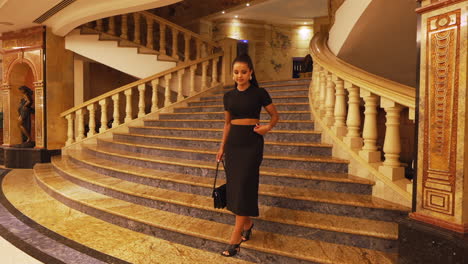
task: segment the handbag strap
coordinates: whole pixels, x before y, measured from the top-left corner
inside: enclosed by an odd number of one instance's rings
[[[213,191],[216,187],[216,183],[219,169],[219,162],[220,164],[219,160],[217,163],[215,177],[213,187]],[[222,163],[225,170],[225,167],[224,160],[221,160]]]

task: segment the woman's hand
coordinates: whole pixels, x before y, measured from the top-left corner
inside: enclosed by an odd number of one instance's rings
[[[219,162],[222,160],[224,152],[224,149],[222,148],[220,148],[217,153],[216,156],[216,161]]]
[[[259,133],[257,134],[263,135],[267,134],[271,129],[271,126],[269,125],[264,125],[256,124],[255,129],[254,127],[254,132]]]

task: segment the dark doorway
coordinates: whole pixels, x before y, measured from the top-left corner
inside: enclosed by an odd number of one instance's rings
[[[248,40],[239,40],[237,44],[237,53],[238,57],[240,55],[247,54],[248,56]]]
[[[299,78],[300,76],[300,74],[303,70],[303,64],[304,58],[302,57],[293,57],[293,67],[292,78]]]

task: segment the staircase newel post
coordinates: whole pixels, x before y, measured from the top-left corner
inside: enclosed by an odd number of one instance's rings
[[[73,114],[68,114],[66,117],[68,125],[67,133],[67,137],[66,146],[71,145],[73,142],[74,144],[74,134],[73,123],[74,119],[73,118]]]
[[[190,95],[193,96],[194,96],[196,92],[195,87],[195,72],[197,68],[197,65],[194,65],[190,66]]]
[[[171,100],[170,81],[172,77],[172,75],[170,74],[164,76],[165,84],[165,99],[164,106],[169,106],[171,104]]]
[[[119,99],[120,97],[118,93],[112,96],[113,104],[113,119],[114,119],[112,124],[112,128],[114,128],[120,125],[120,109],[119,104],[120,100]]]
[[[399,160],[401,150],[400,127],[400,113],[403,108],[402,106],[391,100],[381,97],[381,107],[385,109],[386,115],[386,131],[383,149],[384,153],[385,159],[381,166],[379,167],[379,171],[393,181],[404,178],[405,175],[404,170]]]
[[[203,91],[207,89],[207,73],[208,65],[209,61],[204,61],[206,62],[202,62],[202,78],[201,91]]]
[[[334,120],[333,130],[338,138],[342,139],[342,137],[346,135],[347,131],[345,122],[346,116],[346,102],[345,97],[346,93],[344,89],[344,81],[333,74],[333,80],[335,83],[335,94],[336,98],[334,112]]]
[[[166,53],[166,25],[162,23],[160,25],[160,49],[159,51],[161,55],[165,55]]]
[[[89,130],[87,134],[87,137],[91,137],[91,136],[95,135],[96,124],[95,119],[95,111],[96,109],[94,103],[87,106],[87,110],[89,111]]]
[[[140,22],[140,14],[138,13],[133,13],[134,19],[134,42],[140,44],[141,42]]]
[[[335,84],[332,80],[332,75],[334,75],[330,72],[329,71],[326,77],[327,79],[326,104],[325,102],[325,121],[326,125],[330,127],[334,124],[334,119],[335,99]]]
[[[77,141],[80,141],[84,139],[85,138],[84,133],[84,117],[83,108],[80,109],[76,111],[78,126],[78,134],[76,138]]]
[[[132,98],[131,100],[132,94],[132,88],[129,89],[124,92],[124,93],[126,97],[126,116],[124,120],[125,123],[130,122],[132,119]]]
[[[154,112],[158,110],[158,92],[159,78],[156,79],[151,81],[152,89],[152,103],[151,112]]]
[[[96,19],[96,30],[99,31],[103,31],[103,21],[102,19],[98,19],[97,21]]]
[[[108,118],[107,117],[107,99],[103,99],[99,101],[99,103],[101,111],[101,125],[99,131],[101,133],[105,132],[107,129]]]
[[[122,17],[121,29],[121,33],[120,37],[124,39],[128,39],[128,18],[127,14],[123,14]]]
[[[113,17],[109,17],[108,24],[108,29],[107,33],[113,35],[115,35],[115,18]]]
[[[185,47],[184,56],[184,62],[186,62],[190,61],[190,42],[191,36],[189,34],[185,33],[184,34]]]
[[[323,116],[325,108],[326,89],[326,71],[323,67],[322,70],[320,73],[320,95],[318,101],[318,112],[320,116]]]
[[[172,56],[173,58],[178,60],[179,59],[178,52],[178,36],[179,32],[176,28],[172,28]]]
[[[146,17],[147,25],[147,41],[146,46],[151,49],[155,48],[154,47],[153,40],[153,32],[154,30],[153,19],[149,17]]]
[[[177,71],[178,85],[178,90],[177,101],[182,101],[184,99],[183,92],[183,76],[185,71],[184,69]]]
[[[363,158],[369,163],[380,162],[381,160],[381,154],[377,147],[376,143],[378,138],[377,125],[377,108],[379,97],[375,95],[368,91],[361,88],[360,92],[360,96],[363,97],[365,104],[365,113],[363,132],[363,137],[364,145],[361,151],[359,151],[359,155]]]
[[[212,59],[212,81],[211,85],[212,87],[218,84],[218,65],[219,57]]]
[[[140,84],[139,86],[138,84],[139,98],[139,102],[138,106],[139,110],[138,115],[139,118],[145,116],[145,90],[146,84]]]
[[[360,135],[361,116],[360,111],[360,88],[347,81],[346,80],[344,85],[347,90],[349,94],[348,101],[348,110],[346,123],[348,131],[346,135],[343,140],[351,149],[360,149],[362,146],[362,139]]]

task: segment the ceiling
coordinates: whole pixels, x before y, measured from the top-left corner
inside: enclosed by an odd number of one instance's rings
[[[243,5],[232,9],[226,10],[224,14],[220,13],[207,17],[207,19],[212,20],[227,18],[234,18],[258,20],[276,24],[296,24],[313,23],[313,18],[320,17],[328,15],[328,0],[267,0],[269,1],[261,0],[260,0],[250,2],[250,6]]]

